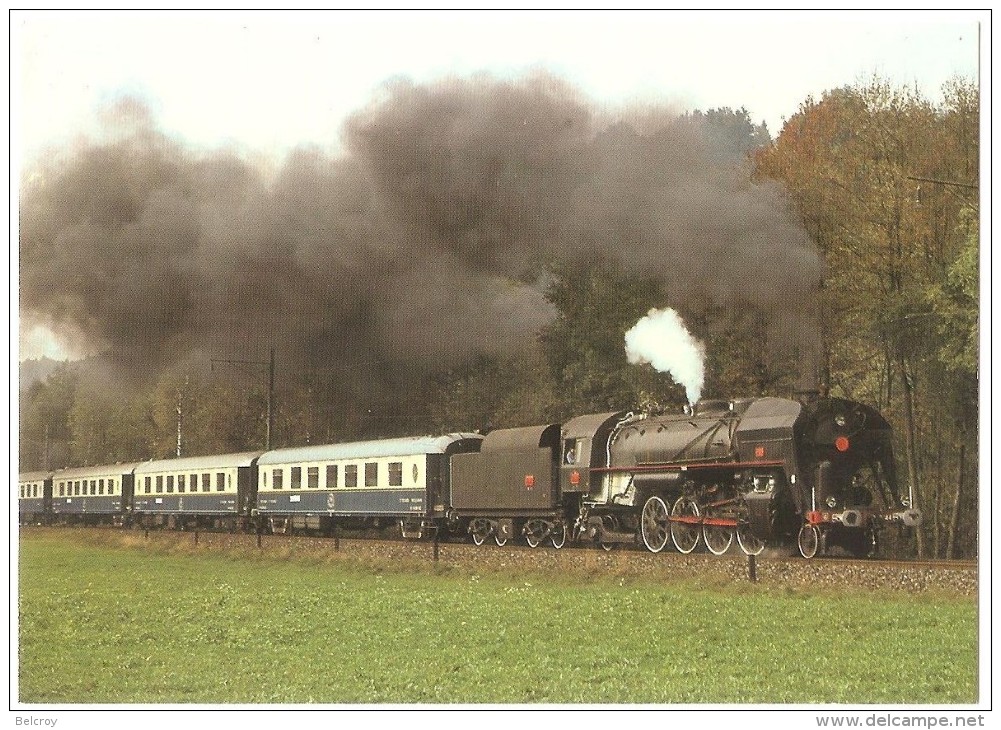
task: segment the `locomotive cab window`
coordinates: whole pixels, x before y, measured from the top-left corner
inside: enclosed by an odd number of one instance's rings
[[[580,464],[583,439],[567,439],[564,443],[564,462],[569,465]]]

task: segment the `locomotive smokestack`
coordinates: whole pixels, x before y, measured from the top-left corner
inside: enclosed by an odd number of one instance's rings
[[[671,308],[661,310],[651,309],[648,314],[637,322],[625,335],[627,360],[632,364],[649,363],[660,372],[669,373],[675,381],[684,387],[689,404],[692,408],[700,399],[705,377],[705,349],[704,344],[689,333],[680,316]]]

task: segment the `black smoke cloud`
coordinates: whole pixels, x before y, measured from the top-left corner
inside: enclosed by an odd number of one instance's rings
[[[476,355],[526,347],[554,313],[544,297],[546,263],[616,259],[628,272],[661,278],[668,306],[701,298],[724,304],[746,303],[764,312],[788,312],[792,301],[811,301],[822,275],[821,259],[777,187],[753,182],[737,158],[720,154],[697,120],[662,109],[629,110],[613,117],[559,79],[540,74],[514,82],[483,76],[424,84],[394,81],[347,121],[342,131],[345,152],[335,156],[313,148],[299,148],[270,176],[233,151],[199,152],[162,133],[146,110],[128,99],[107,113],[116,134],[62,153],[38,165],[22,188],[20,216],[20,308],[26,321],[47,323],[71,343],[149,367],[153,372],[186,358],[278,348],[283,358],[316,368],[371,361],[432,368]]]

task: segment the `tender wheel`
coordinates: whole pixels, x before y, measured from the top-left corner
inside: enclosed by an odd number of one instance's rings
[[[554,530],[550,538],[554,548],[558,550],[563,548],[567,539],[567,528],[565,524],[561,522]]]
[[[670,530],[672,541],[678,551],[684,554],[691,553],[698,545],[701,535],[700,524],[700,511],[696,501],[686,497],[681,497],[675,503],[671,511],[671,517]]]
[[[486,539],[485,534],[475,531],[471,533],[473,543],[478,546],[482,546]]]
[[[764,542],[750,531],[749,525],[743,523],[737,525],[736,532],[736,538],[739,546],[744,553],[748,555],[758,555],[763,551],[765,546]]]
[[[715,555],[720,556],[726,553],[729,549],[733,541],[734,531],[732,527],[706,524],[703,527],[703,539],[708,550]]]
[[[501,537],[500,534],[495,534],[495,541],[498,546],[502,547],[506,545],[508,541],[508,537]]]
[[[538,547],[544,539],[546,531],[546,523],[541,520],[532,520],[526,523],[524,530],[525,538],[528,545],[532,548]]]
[[[809,524],[804,524],[800,529],[797,541],[800,553],[804,558],[809,559],[813,558],[817,553],[821,542],[820,531],[815,525]]]
[[[612,551],[616,544],[613,543],[601,542],[600,545],[603,551],[608,552]]]
[[[651,553],[658,553],[664,548],[667,542],[670,530],[670,520],[667,506],[659,496],[651,496],[644,505],[641,520],[641,533],[644,544]]]

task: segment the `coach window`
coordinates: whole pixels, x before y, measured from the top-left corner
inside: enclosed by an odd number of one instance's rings
[[[400,487],[403,485],[402,466],[402,462],[391,462],[388,466],[389,486],[394,487]]]
[[[225,489],[226,476],[225,473],[220,472],[216,474],[216,491],[224,491]]]
[[[96,495],[97,493],[97,480],[91,480],[90,483],[90,494],[92,495]]]
[[[177,482],[178,492],[181,493],[185,492],[186,482],[186,475],[180,474],[177,478]]]
[[[374,462],[365,463],[365,487],[374,487],[378,486],[378,463]]]
[[[357,465],[352,464],[345,466],[345,488],[353,488],[358,486],[358,469]]]
[[[311,489],[315,489],[319,488],[319,467],[307,467],[307,487]]]
[[[274,469],[272,472],[273,489],[277,490],[281,490],[283,487],[283,469]]]
[[[147,494],[151,492],[151,477],[147,475],[144,479],[144,490]]]
[[[198,492],[198,474],[190,474],[189,477],[190,492]]]
[[[211,478],[209,473],[203,473],[202,476],[202,492],[210,492],[210,480]]]
[[[163,493],[163,475],[156,475],[156,485],[155,489],[156,493]]]
[[[103,479],[99,479],[98,482],[98,492],[99,496],[104,494],[105,480]]]
[[[110,495],[115,494],[115,480],[110,478],[107,482],[107,493]]]
[[[297,466],[298,467],[292,467],[291,470],[290,489],[300,489],[302,485],[301,482],[301,476],[302,468]]]
[[[328,489],[333,489],[338,487],[338,465],[326,465],[326,480],[325,487]]]
[[[174,492],[174,475],[168,475],[166,478],[166,490],[169,494]]]

